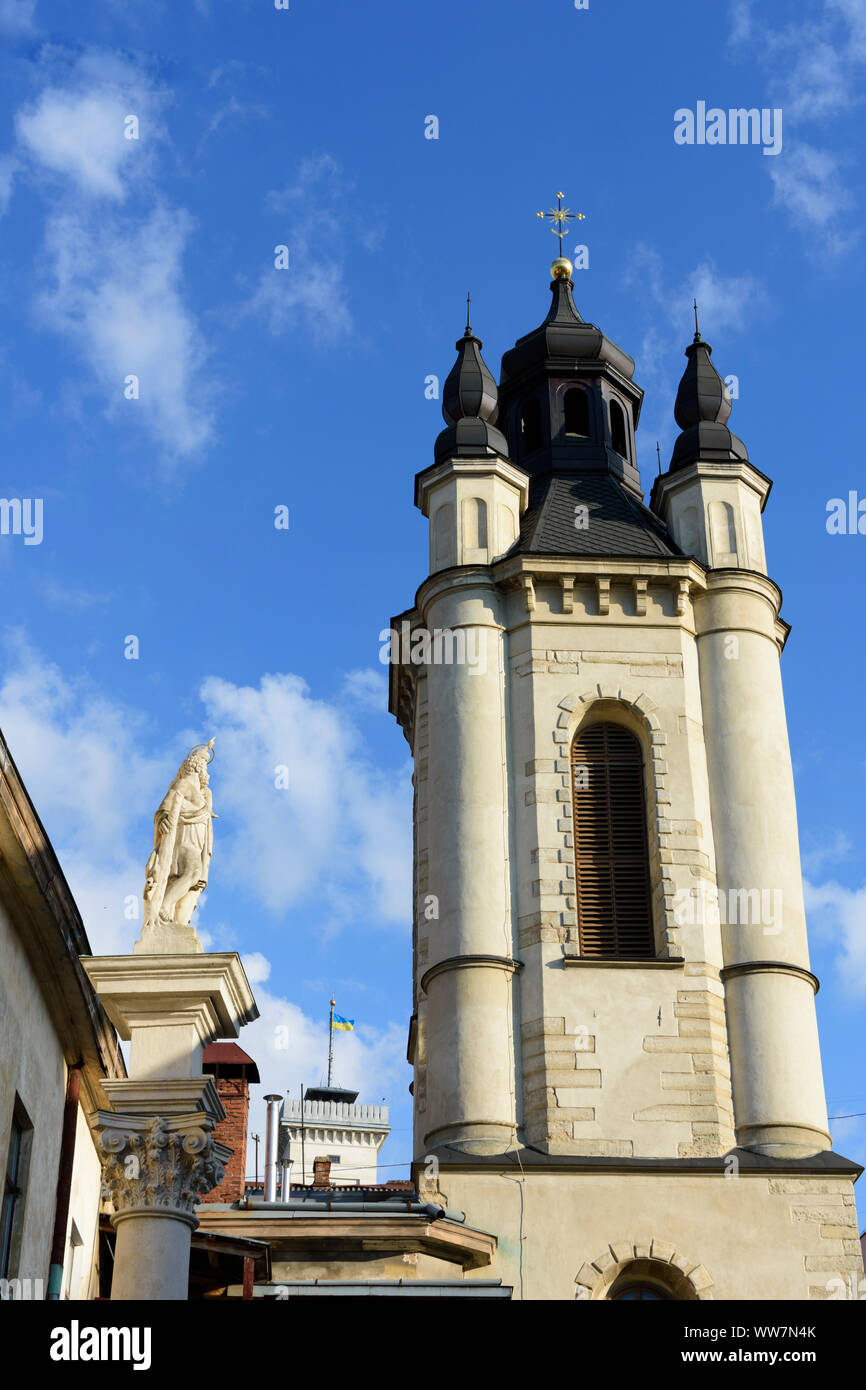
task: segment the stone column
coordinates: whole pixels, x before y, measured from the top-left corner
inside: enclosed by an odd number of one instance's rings
[[[428,582],[423,609],[427,629],[459,633],[471,660],[433,661],[427,667],[429,698],[429,888],[439,899],[439,920],[431,926],[429,964],[419,984],[427,996],[425,1016],[427,1061],[427,1146],[450,1143],[476,1150],[501,1152],[514,1142],[516,1123],[512,993],[514,972],[510,873],[508,772],[501,595],[483,573],[450,574]]]
[[[817,982],[810,971],[800,864],[794,786],[781,681],[777,636],[778,589],[761,575],[735,570],[709,572],[706,591],[694,599],[703,714],[721,909],[725,990],[738,1144],[775,1157],[802,1157],[830,1148],[814,1000]]]
[[[221,1181],[229,1151],[213,1140],[214,1117],[201,1112],[175,1117],[128,1115],[100,1111],[93,1120],[103,1158],[103,1179],[114,1206],[112,1221],[117,1233],[111,1300],[187,1300],[191,1234],[198,1224],[194,1211],[200,1196]]]
[[[111,1300],[187,1300],[191,1235],[198,1223],[194,1212],[200,1197],[221,1181],[230,1151],[213,1139],[212,1129],[226,1115],[212,1077],[202,1074],[202,1046],[219,1037],[238,1037],[239,1028],[259,1015],[237,953],[192,953],[81,958],[83,966],[121,1038],[131,1041],[130,1077],[103,1082],[111,1110],[98,1110],[91,1118],[104,1159],[105,1180],[116,1208],[112,1219],[117,1233]]]

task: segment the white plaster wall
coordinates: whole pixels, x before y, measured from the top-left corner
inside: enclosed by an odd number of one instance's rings
[[[26,1110],[33,1129],[22,1242],[18,1267],[11,1272],[18,1278],[42,1279],[47,1290],[65,1091],[65,1068],[62,1053],[42,993],[5,906],[0,903],[0,1164],[4,1173],[16,1092]]]
[[[12,1274],[21,1279],[43,1280],[43,1293],[47,1292],[66,1087],[66,1065],[41,989],[5,907],[0,904],[0,1163],[4,1172],[16,1092],[24,1106],[33,1127],[20,1259]],[[102,1170],[82,1108],[79,1107],[61,1296],[77,1299],[89,1296],[95,1251]],[[84,1243],[73,1255],[68,1239],[74,1219]]]
[[[63,1298],[82,1299],[95,1296],[94,1280],[94,1268],[98,1251],[98,1229],[101,1182],[101,1163],[83,1109],[79,1106],[76,1126],[75,1149],[61,1293]],[[75,1251],[69,1242],[73,1219],[82,1239],[82,1245]]]

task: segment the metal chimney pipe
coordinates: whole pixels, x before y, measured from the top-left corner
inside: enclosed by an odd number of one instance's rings
[[[277,1154],[279,1131],[280,1108],[282,1101],[281,1095],[271,1094],[265,1096],[267,1107],[265,1167],[265,1201],[274,1203],[277,1199]]]

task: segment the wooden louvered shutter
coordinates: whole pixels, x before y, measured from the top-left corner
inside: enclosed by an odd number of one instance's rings
[[[655,955],[651,907],[642,749],[629,730],[613,723],[596,723],[579,732],[572,745],[572,777],[578,920],[581,956],[591,957],[647,958]]]

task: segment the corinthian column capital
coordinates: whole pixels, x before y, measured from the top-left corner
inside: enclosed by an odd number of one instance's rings
[[[214,1120],[203,1112],[182,1116],[125,1115],[98,1111],[92,1120],[103,1162],[103,1179],[114,1206],[114,1223],[126,1216],[147,1214],[167,1217],[186,1222],[193,1230],[198,1223],[193,1212],[201,1196],[221,1182],[230,1150],[213,1139]]]

